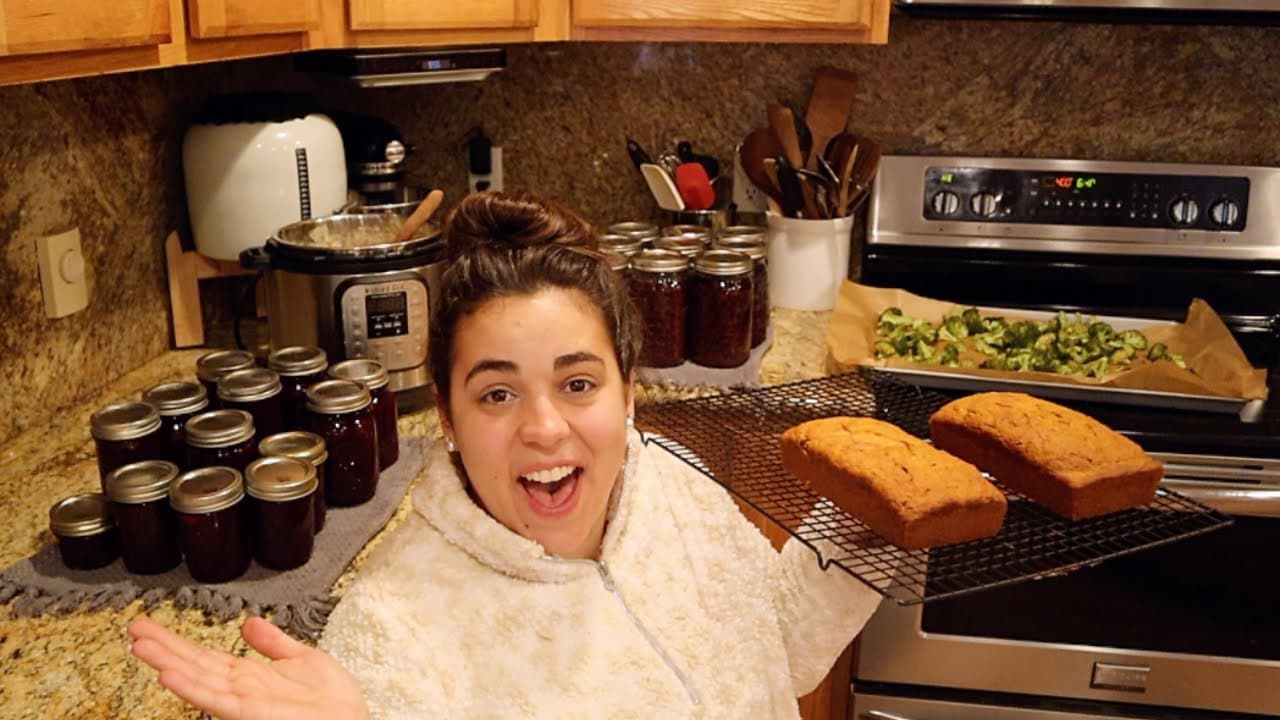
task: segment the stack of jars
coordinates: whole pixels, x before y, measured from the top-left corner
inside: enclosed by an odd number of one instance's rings
[[[397,410],[386,369],[375,360],[359,359],[330,365],[322,348],[298,346],[272,351],[264,369],[245,351],[225,350],[208,353],[197,360],[196,381],[167,381],[145,391],[140,400],[124,400],[100,409],[91,418],[102,492],[74,496],[61,500],[50,509],[50,528],[57,537],[65,565],[79,570],[105,566],[119,556],[130,573],[151,574],[172,570],[184,559],[193,578],[200,582],[223,582],[242,575],[253,559],[266,568],[283,570],[301,566],[311,558],[315,535],[324,527],[328,507],[360,505],[375,496],[380,472],[398,460]]]

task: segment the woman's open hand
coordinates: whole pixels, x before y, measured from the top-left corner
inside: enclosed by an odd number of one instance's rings
[[[132,640],[132,654],[160,671],[159,683],[193,705],[219,718],[251,720],[259,719],[284,720],[311,718],[367,718],[368,714],[357,683],[335,660],[323,652],[294,640],[270,623],[260,618],[249,618],[240,630],[248,644],[272,661],[239,657],[202,647],[176,634],[150,619],[139,617],[129,623],[128,632]]]

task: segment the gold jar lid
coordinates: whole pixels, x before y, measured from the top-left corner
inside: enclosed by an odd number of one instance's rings
[[[187,420],[183,427],[187,444],[197,447],[212,448],[238,444],[252,438],[255,430],[252,415],[244,410],[223,409],[201,413]]]
[[[199,514],[215,512],[236,505],[245,495],[243,478],[240,472],[234,468],[222,466],[214,466],[192,470],[182,474],[171,484],[169,494],[171,506],[177,511],[190,514]]]
[[[282,390],[281,378],[274,370],[255,367],[255,368],[233,371],[222,376],[217,382],[217,394],[220,399],[235,402],[253,402],[263,400],[279,394]]]
[[[734,276],[752,273],[753,262],[750,257],[742,253],[730,250],[709,250],[698,257],[694,262],[693,266],[696,271],[707,275],[722,276]]]
[[[311,375],[324,372],[328,364],[327,353],[321,348],[313,346],[291,346],[278,349],[271,352],[268,358],[268,367],[283,376]]]
[[[604,252],[614,252],[628,257],[644,249],[645,239],[626,235],[614,234],[607,234],[599,237],[598,249]]]
[[[288,457],[309,462],[316,466],[322,464],[328,457],[324,438],[317,434],[305,431],[290,431],[271,435],[261,440],[259,444],[259,453],[263,456],[277,456]]]
[[[733,225],[724,228],[719,234],[720,238],[733,237],[746,237],[764,242],[766,239],[766,228],[758,225]]]
[[[204,386],[198,382],[182,381],[170,381],[155,386],[143,392],[143,400],[154,405],[162,416],[171,416],[193,414],[208,406],[208,394]]]
[[[54,504],[49,511],[50,530],[59,537],[85,537],[95,535],[111,529],[115,524],[110,512],[106,496],[100,493],[88,493],[67,497]]]
[[[162,423],[159,411],[155,406],[146,402],[131,400],[126,400],[111,404],[92,414],[90,423],[92,436],[102,440],[118,441],[137,438],[159,429]]]
[[[295,458],[279,456],[258,458],[248,465],[245,472],[246,488],[247,494],[259,500],[274,502],[281,502],[306,497],[317,490],[318,484],[316,467],[312,464]]]
[[[744,254],[756,261],[763,261],[766,257],[766,246],[763,238],[755,239],[746,235],[722,236],[713,243],[713,249],[721,249],[730,250]]]
[[[612,271],[624,271],[629,265],[629,259],[627,255],[610,250],[606,250],[601,253]]]
[[[687,258],[691,258],[700,254],[706,249],[709,236],[698,237],[676,236],[658,238],[654,243],[655,248],[673,251]]]
[[[330,366],[327,373],[331,378],[349,380],[362,384],[371,391],[389,384],[389,375],[384,365],[376,360],[364,358],[343,361]]]
[[[105,479],[106,495],[111,501],[124,504],[135,504],[149,502],[161,499],[168,495],[170,483],[178,477],[179,467],[172,462],[161,460],[146,460],[119,467],[109,473]]]
[[[660,234],[660,230],[658,226],[651,223],[639,221],[628,221],[611,224],[607,228],[607,234],[627,236],[641,241],[658,237]]]
[[[309,411],[325,414],[337,414],[358,411],[371,405],[371,395],[365,387],[355,381],[339,379],[317,382],[306,389],[307,407]]]
[[[647,272],[665,272],[682,271],[688,269],[689,263],[687,258],[674,251],[654,248],[642,251],[631,258],[631,268],[636,271]]]
[[[232,371],[250,368],[256,365],[254,357],[250,352],[239,350],[218,350],[200,356],[197,360],[196,369],[198,379],[204,382],[217,382],[222,375]]]

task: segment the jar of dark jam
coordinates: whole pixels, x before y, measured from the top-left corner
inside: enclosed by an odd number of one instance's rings
[[[372,405],[377,424],[379,469],[383,472],[397,461],[399,456],[398,414],[395,395],[389,386],[389,374],[382,363],[371,359],[352,359],[332,365],[328,371],[331,378],[350,380],[361,384],[370,392]]]
[[[191,469],[214,466],[229,466],[239,470],[257,457],[253,417],[247,411],[228,409],[205,412],[194,416],[184,427],[188,452],[187,466]]]
[[[624,236],[639,242],[644,246],[648,246],[652,241],[660,236],[660,229],[656,224],[640,221],[629,221],[611,224],[607,227],[606,234]]]
[[[100,478],[104,491],[106,477],[114,469],[133,462],[152,459],[163,459],[169,456],[168,440],[163,430],[161,417],[157,408],[149,403],[131,400],[114,403],[93,413],[91,417],[91,434],[94,439]]]
[[[315,530],[313,496],[317,493],[318,483],[314,466],[302,460],[278,456],[258,458],[248,466],[245,476],[250,522],[252,556],[262,566],[278,570],[286,570],[301,566],[310,560],[313,551]]]
[[[252,368],[258,366],[252,353],[242,350],[217,350],[200,356],[197,360],[196,370],[198,379],[205,388],[209,399],[217,399],[217,382],[224,374],[234,371]]]
[[[690,262],[707,248],[709,235],[705,234],[701,237],[683,236],[673,236],[661,237],[654,241],[654,248],[676,252]]]
[[[741,253],[728,250],[709,250],[698,257],[694,264],[694,273],[690,284],[689,335],[690,360],[698,365],[720,368],[737,367],[747,362],[750,353],[752,333],[753,264],[751,258]]]
[[[598,248],[603,253],[616,253],[628,258],[644,249],[646,240],[626,235],[612,234],[607,234],[599,237]]]
[[[315,433],[304,431],[289,431],[264,438],[259,444],[259,452],[262,457],[288,457],[311,463],[316,471],[319,491],[313,494],[315,532],[319,533],[324,527],[326,517],[325,488],[325,465],[328,455],[324,439]]]
[[[164,458],[180,467],[185,467],[187,460],[187,450],[184,427],[186,421],[198,413],[207,409],[209,405],[208,395],[203,385],[197,382],[181,381],[161,383],[143,392],[143,400],[153,405],[158,409],[162,422],[162,431],[168,451]]]
[[[629,266],[629,260],[628,256],[612,251],[604,251],[602,254],[610,269],[616,273],[624,273]]]
[[[180,546],[189,572],[196,581],[203,583],[217,583],[231,580],[243,574],[250,564],[247,524],[243,516],[242,500],[245,494],[242,474],[234,468],[222,466],[197,468],[182,474],[170,485],[169,500],[178,517]]]
[[[283,389],[281,401],[283,413],[283,426],[281,430],[300,430],[306,426],[306,388],[312,384],[325,379],[328,360],[326,352],[322,348],[311,346],[290,346],[273,351],[268,357],[268,367],[279,374]]]
[[[710,245],[712,238],[712,231],[708,226],[694,224],[678,224],[662,227],[659,240],[654,242],[656,247],[663,239],[675,238],[699,240],[703,247]]]
[[[361,384],[347,380],[326,380],[313,385],[307,390],[310,431],[324,438],[329,455],[325,469],[325,486],[326,502],[329,507],[359,505],[375,495],[379,473],[377,421],[373,412],[371,394]]]
[[[172,462],[161,460],[149,460],[122,466],[111,473],[106,480],[106,493],[120,536],[121,555],[125,568],[130,572],[138,574],[157,574],[173,569],[181,562],[177,517],[169,502],[169,487],[179,474],[179,467]]]
[[[765,239],[762,231],[758,237],[744,233],[736,235],[723,236],[715,241],[715,248],[731,250],[745,254],[753,260],[752,284],[753,288],[752,307],[752,334],[751,347],[754,349],[763,343],[767,336],[770,313]],[[735,226],[745,228],[754,226]]]
[[[643,320],[644,333],[639,365],[651,367],[674,367],[684,362],[686,355],[686,316],[688,308],[688,263],[684,257],[674,252],[656,249],[642,251],[633,257],[627,276],[629,292]]]
[[[244,410],[252,416],[254,427],[261,437],[283,431],[284,425],[282,411],[282,388],[281,379],[273,369],[256,368],[233,371],[222,376],[218,383],[218,395],[221,406],[226,409]]]
[[[119,556],[119,545],[118,532],[110,513],[106,496],[98,493],[89,493],[64,498],[50,508],[50,530],[57,537],[59,550],[63,563],[68,569],[87,570],[100,568],[110,564]]]

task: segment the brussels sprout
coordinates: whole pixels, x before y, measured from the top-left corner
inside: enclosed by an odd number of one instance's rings
[[[1153,361],[1168,358],[1167,346],[1163,343],[1156,343],[1151,346],[1147,354],[1147,358]]]
[[[1141,332],[1137,330],[1127,330],[1120,333],[1120,339],[1124,344],[1138,350],[1147,349],[1148,343],[1146,336]]]

